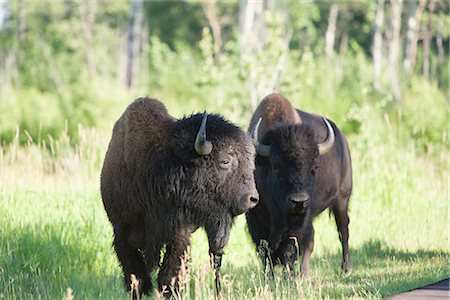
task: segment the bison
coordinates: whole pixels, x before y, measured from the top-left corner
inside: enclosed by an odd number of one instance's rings
[[[204,228],[208,237],[211,260],[216,276],[216,291],[220,291],[220,269],[223,250],[228,241],[231,226],[235,217],[254,207],[259,201],[254,179],[255,145],[248,134],[219,115],[201,113],[178,119],[169,115],[163,103],[155,99],[141,98],[131,103],[115,124],[101,173],[101,194],[105,210],[113,228],[114,236],[113,245],[123,271],[125,285],[128,290],[138,290],[140,295],[149,294],[152,288],[151,275],[159,266],[158,287],[167,298],[180,289],[180,275],[187,270],[185,264],[190,235],[200,227]],[[160,263],[161,251],[165,248],[164,257]],[[134,298],[138,297],[138,292],[133,292]]]
[[[279,94],[271,94],[264,98],[254,113],[248,131],[258,140],[255,176],[256,184],[260,197],[260,202],[254,209],[246,213],[246,217],[249,231],[263,258],[264,267],[273,277],[273,265],[280,264],[293,272],[293,267],[301,249],[302,257],[300,269],[301,274],[307,276],[309,272],[309,263],[314,244],[314,231],[312,223],[313,219],[328,207],[334,214],[342,247],[343,259],[341,268],[345,272],[352,269],[348,246],[349,230],[348,204],[352,189],[352,168],[350,154],[346,138],[333,122],[314,114],[295,109],[287,99]]]

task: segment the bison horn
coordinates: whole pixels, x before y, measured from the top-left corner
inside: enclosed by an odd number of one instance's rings
[[[260,117],[257,123],[251,132],[251,136],[255,143],[256,147],[256,151],[258,155],[265,157],[269,157],[270,155],[271,150],[271,146],[263,144],[258,141],[258,132],[261,121],[262,121],[262,117]]]
[[[319,155],[322,155],[326,153],[330,150],[334,143],[335,139],[335,135],[332,127],[328,121],[327,119],[322,117],[323,120],[327,127],[328,131],[327,137],[325,141],[319,144],[318,143]]]
[[[202,122],[199,130],[196,137],[195,142],[195,148],[196,152],[200,155],[208,155],[211,153],[213,146],[212,148],[212,143],[206,139],[206,124],[208,115],[206,114],[205,114],[202,120]]]

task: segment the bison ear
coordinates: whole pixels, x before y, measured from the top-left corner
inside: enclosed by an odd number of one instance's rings
[[[179,159],[184,162],[189,162],[199,157],[195,150],[194,145],[195,140],[194,139],[196,133],[195,129],[192,130],[188,127],[182,125],[184,124],[176,124],[172,130],[170,138],[170,145],[172,149],[174,155]]]

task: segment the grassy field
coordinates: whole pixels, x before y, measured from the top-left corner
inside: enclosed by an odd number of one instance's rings
[[[260,263],[249,237],[243,216],[237,218],[223,261],[224,299],[293,299],[297,298],[318,299],[376,299],[435,282],[449,276],[449,165],[446,150],[435,149],[433,157],[419,153],[414,141],[400,147],[398,141],[403,136],[390,127],[396,122],[369,111],[358,135],[349,136],[354,168],[354,191],[350,203],[350,248],[355,272],[341,277],[339,270],[341,259],[340,245],[333,218],[325,212],[315,220],[316,242],[312,258],[311,279],[285,280],[278,269],[275,282],[265,283]],[[131,297],[123,291],[120,267],[111,246],[113,233],[100,200],[98,175],[110,133],[79,128],[80,141],[75,148],[70,146],[68,137],[64,136],[57,140],[45,139],[46,148],[31,139],[27,146],[19,146],[16,140],[0,148],[0,299],[63,299],[70,287],[75,299],[126,299]],[[212,299],[214,294],[205,233],[201,229],[192,236],[192,265],[189,284],[182,299]],[[242,126],[246,123],[232,115],[227,116]]]

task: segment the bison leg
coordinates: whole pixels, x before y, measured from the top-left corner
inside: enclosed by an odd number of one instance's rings
[[[309,225],[309,226],[305,228],[303,237],[301,242],[302,246],[302,258],[300,271],[302,276],[307,277],[309,276],[310,262],[310,257],[313,251],[314,247],[314,230],[311,223],[310,225]]]
[[[342,199],[343,201],[339,201],[339,198],[336,203],[332,208],[333,213],[335,217],[336,222],[339,235],[339,238],[341,242],[343,259],[341,267],[342,272],[346,273],[352,270],[353,268],[350,258],[349,251],[348,241],[349,237],[349,231],[348,226],[350,221],[348,215],[348,198],[346,199]]]
[[[228,242],[230,232],[232,223],[232,217],[226,214],[222,219],[218,220],[211,220],[206,224],[205,229],[208,237],[209,245],[209,250],[214,274],[215,282],[215,286],[216,298],[220,297],[221,291],[221,286],[220,271],[222,259],[223,251],[224,248]]]
[[[285,268],[286,274],[292,277],[295,275],[294,265],[300,253],[299,244],[300,239],[293,233],[289,232],[284,236],[279,248],[279,257],[281,265]]]
[[[190,243],[189,239],[193,230],[187,229],[174,235],[166,245],[166,251],[160,270],[158,277],[158,285],[160,290],[165,298],[170,298],[173,293],[177,294],[183,286],[185,280],[187,276],[188,268],[188,261],[189,255],[188,250]]]
[[[128,291],[132,291],[134,300],[138,297],[137,292],[139,290],[139,297],[143,294],[149,295],[151,288],[151,281],[146,269],[146,266],[142,255],[139,250],[131,246],[128,241],[129,237],[128,230],[114,226],[114,248],[123,270],[125,287]],[[133,283],[133,291],[130,289]]]
[[[259,244],[257,248],[259,254],[262,260],[265,279],[271,279],[271,281],[274,277],[273,270],[273,264],[272,257],[270,249],[269,244],[266,240],[262,239],[261,239]]]
[[[246,216],[249,232],[252,238],[253,242],[257,245],[257,249],[258,253],[262,260],[265,278],[273,279],[273,266],[272,257],[269,245],[268,238],[269,234],[269,230],[263,222],[259,219],[257,213],[255,212],[256,208],[246,214]]]
[[[251,211],[246,214],[248,229],[254,243],[259,247],[261,240],[267,240],[269,235],[269,230],[267,227],[267,221],[265,225],[261,220],[260,220],[256,214],[256,212]],[[256,210],[256,207],[255,209],[252,210]]]

